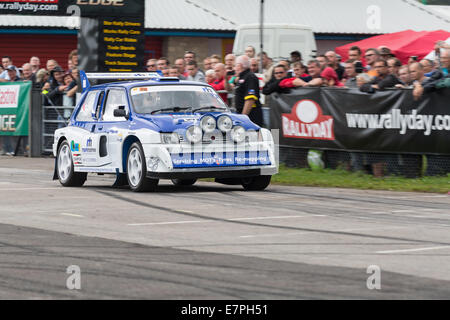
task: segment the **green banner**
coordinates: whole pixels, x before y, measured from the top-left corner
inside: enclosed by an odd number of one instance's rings
[[[29,116],[31,89],[32,85],[31,81],[25,81],[23,82],[8,82],[0,83],[0,135],[15,136],[28,136],[29,128],[29,122],[28,120]]]

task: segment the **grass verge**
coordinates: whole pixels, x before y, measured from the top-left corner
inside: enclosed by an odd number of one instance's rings
[[[413,179],[395,176],[388,176],[381,178],[376,178],[370,175],[360,172],[351,172],[344,170],[336,170],[326,169],[318,171],[313,171],[307,168],[289,168],[283,165],[279,169],[279,174],[272,176],[272,184],[303,186],[332,187],[379,190],[405,191],[426,192],[443,193],[447,194],[450,190],[450,175],[437,177],[425,177]]]

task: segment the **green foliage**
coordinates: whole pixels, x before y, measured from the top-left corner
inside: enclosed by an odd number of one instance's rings
[[[360,172],[351,172],[341,169],[337,170],[325,169],[316,172],[306,168],[288,168],[282,164],[279,169],[279,174],[272,176],[272,183],[277,184],[303,186],[334,187],[345,188],[381,190],[405,191],[446,193],[450,192],[450,175],[437,177],[425,177],[413,179],[396,176],[388,176],[381,178],[376,178],[370,175]]]

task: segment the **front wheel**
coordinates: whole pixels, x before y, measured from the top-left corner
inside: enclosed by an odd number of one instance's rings
[[[132,191],[138,192],[149,191],[154,191],[158,185],[159,179],[151,179],[146,177],[147,172],[144,153],[141,144],[137,142],[133,143],[128,152],[127,159],[127,177],[128,183]]]
[[[244,178],[240,181],[245,190],[254,191],[260,191],[265,189],[269,185],[271,180],[271,176],[269,175],[260,175],[262,176],[258,176],[249,178]]]
[[[64,141],[60,146],[58,150],[57,157],[57,172],[58,178],[60,182],[63,186],[70,187],[81,187],[87,179],[87,173],[80,173],[74,171],[74,167],[71,150],[68,142]]]

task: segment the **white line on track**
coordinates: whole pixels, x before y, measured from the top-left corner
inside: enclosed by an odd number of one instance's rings
[[[318,217],[322,217],[326,215],[313,215],[305,216],[301,215],[303,216],[277,216],[257,217],[239,218],[225,219],[223,220],[224,222],[229,221],[243,221],[254,220],[275,219],[286,219],[299,218]],[[161,225],[180,224],[203,223],[220,222],[222,221],[208,220],[186,220],[184,221],[159,222],[149,223],[138,223],[126,224],[129,226],[140,226]],[[183,211],[186,212],[188,211]],[[193,212],[188,212],[191,213]]]
[[[408,249],[390,250],[382,251],[378,251],[375,253],[385,254],[394,253],[413,252],[424,251],[433,250],[446,249],[450,248],[450,246],[439,246],[435,247],[428,247],[424,248]]]
[[[82,215],[75,214],[69,213],[60,213],[60,215],[74,217],[81,218],[85,217]]]

